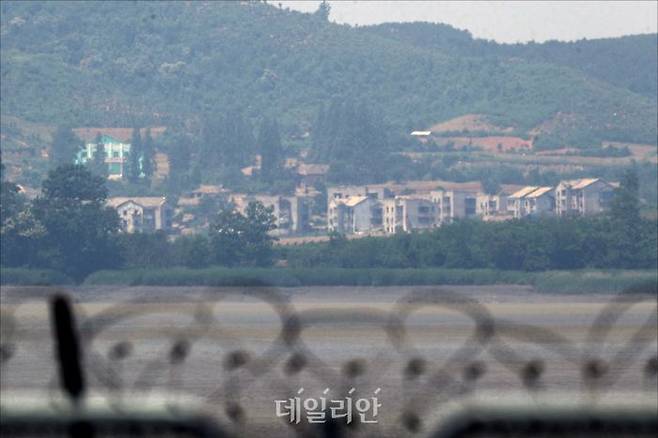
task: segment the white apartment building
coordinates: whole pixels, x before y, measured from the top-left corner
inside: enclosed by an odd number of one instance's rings
[[[477,193],[468,191],[444,190],[437,190],[430,192],[430,200],[437,205],[437,223],[440,224],[452,221],[457,218],[467,218],[476,216],[477,212]]]
[[[489,220],[495,218],[505,218],[511,215],[508,209],[508,195],[502,193],[494,195],[484,194],[478,194],[476,200],[476,215],[480,217],[484,220]]]
[[[531,215],[546,215],[553,214],[555,210],[555,206],[554,189],[551,187],[527,186],[509,196],[508,201],[508,209],[512,211],[514,218],[520,218]]]
[[[330,199],[327,220],[328,230],[331,232],[336,232],[349,234],[364,233],[381,230],[382,226],[382,203],[374,196],[350,196],[338,198]]]
[[[559,216],[573,213],[583,215],[600,213],[608,208],[614,194],[614,186],[599,178],[589,178],[567,181],[563,181],[557,186],[555,192],[556,212]]]
[[[423,197],[403,196],[399,196],[393,199],[386,199],[383,203],[383,224],[385,233],[392,234],[401,231],[408,232],[414,230],[418,230],[434,228],[438,225],[437,214],[437,205],[428,198]]]

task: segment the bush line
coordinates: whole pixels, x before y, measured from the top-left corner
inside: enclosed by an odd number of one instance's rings
[[[364,269],[332,268],[237,268],[215,267],[199,269],[176,267],[157,269],[108,270],[97,271],[86,278],[82,285],[171,286],[264,286],[289,287],[312,286],[413,286],[436,285],[500,285],[504,284],[533,286],[538,292],[553,293],[616,293],[625,291],[657,294],[658,274],[652,270],[595,270],[549,271],[535,273],[486,269],[446,269],[438,268],[416,269],[388,269],[384,268]],[[1,285],[71,285],[75,282],[58,271],[17,268],[1,268]]]

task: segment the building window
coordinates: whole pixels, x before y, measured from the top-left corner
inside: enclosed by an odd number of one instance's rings
[[[471,215],[475,215],[476,211],[476,199],[472,198],[466,198],[465,201],[465,213],[467,216]]]

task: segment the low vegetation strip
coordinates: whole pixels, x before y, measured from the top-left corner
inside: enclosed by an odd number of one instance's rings
[[[383,269],[305,268],[297,269],[275,268],[234,268],[214,267],[202,269],[181,268],[168,269],[150,269],[115,271],[109,270],[100,271],[91,275],[85,280],[85,284],[97,285],[116,284],[139,285],[207,285],[211,286],[260,285],[268,285],[285,287],[308,286],[338,286],[342,285],[367,286],[452,284],[530,284],[530,275],[522,272],[488,270],[486,269],[466,270],[458,269]]]
[[[631,270],[597,271],[583,270],[585,271],[551,271],[535,274],[533,284],[538,292],[561,293],[576,293],[587,292],[618,293],[623,291],[658,294],[658,274],[656,270],[649,270],[641,271]]]
[[[141,285],[164,286],[252,286],[267,285],[281,287],[320,286],[387,286],[442,285],[481,285],[508,284],[533,286],[538,292],[553,293],[616,293],[626,291],[657,293],[658,273],[654,270],[585,270],[530,272],[483,269],[443,269],[439,268],[407,269],[298,268],[237,268],[215,267],[200,269],[178,267],[162,269],[103,270],[95,272],[86,278],[83,285],[119,285],[136,286]],[[53,270],[16,268],[2,268],[0,278],[2,285],[74,285],[74,281],[62,273]]]
[[[84,283],[90,285],[228,286],[249,286],[268,285],[282,287],[315,286],[393,286],[434,285],[476,285],[509,284],[534,286],[538,292],[557,293],[615,293],[627,290],[655,293],[658,277],[654,270],[572,271],[551,271],[536,273],[482,269],[355,269],[333,268],[303,269],[268,268],[230,268],[216,267],[201,269],[181,268],[170,269],[112,270],[99,271],[87,277]]]
[[[68,285],[75,284],[73,280],[64,274],[54,270],[48,269],[3,268],[0,269],[0,284],[5,285]]]

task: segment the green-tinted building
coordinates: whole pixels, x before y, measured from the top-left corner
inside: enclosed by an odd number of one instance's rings
[[[124,177],[126,164],[131,148],[131,144],[123,142],[109,135],[101,135],[101,141],[104,147],[106,157],[105,161],[108,166],[108,178],[120,180]],[[97,144],[94,142],[86,142],[84,148],[78,152],[76,159],[76,164],[84,164],[93,159],[97,149]]]

